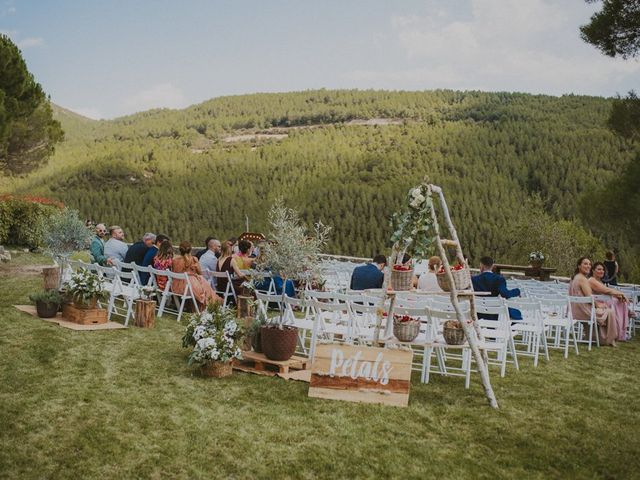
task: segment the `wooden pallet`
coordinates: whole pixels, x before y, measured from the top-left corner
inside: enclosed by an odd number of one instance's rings
[[[274,376],[278,374],[288,374],[290,369],[295,370],[305,370],[309,359],[293,355],[288,361],[276,361],[268,359],[264,354],[251,351],[242,351],[243,360],[234,362],[233,368],[240,371],[270,376]]]

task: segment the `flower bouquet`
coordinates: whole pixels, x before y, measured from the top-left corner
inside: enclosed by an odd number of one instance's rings
[[[402,315],[394,314],[393,319],[393,332],[395,337],[402,342],[411,342],[418,336],[421,323],[419,319],[406,315]]]
[[[200,365],[202,373],[206,376],[223,377],[231,375],[232,371],[231,360],[241,358],[241,348],[243,333],[242,328],[237,324],[234,312],[216,303],[211,303],[205,311],[191,315],[190,320],[182,340],[185,348],[191,347],[192,351],[188,360],[189,365],[196,364]]]
[[[63,285],[67,295],[71,297],[75,307],[83,309],[91,309],[96,308],[97,301],[106,299],[108,293],[104,288],[102,279],[96,274],[87,269],[81,268],[72,275],[69,281]]]
[[[530,264],[533,268],[538,268],[538,269],[543,265],[545,258],[544,254],[540,251],[534,251],[529,254],[529,258]]]

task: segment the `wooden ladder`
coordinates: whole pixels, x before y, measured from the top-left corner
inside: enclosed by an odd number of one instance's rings
[[[451,272],[451,266],[447,254],[447,247],[455,247],[457,261],[469,271],[469,267],[463,253],[457,233],[450,216],[447,204],[441,187],[431,184],[427,184],[428,198],[431,203],[430,208],[435,236],[436,245],[443,264],[450,288],[450,298],[458,319],[462,326],[476,362],[486,396],[492,408],[499,408],[490,382],[487,363],[486,351],[481,351],[478,346],[477,339],[482,341],[483,337],[479,327],[475,305],[475,296],[471,285],[468,290],[458,291]],[[451,239],[445,239],[441,238],[440,230],[435,207],[436,200],[440,205],[444,216],[445,224]],[[471,325],[464,317],[461,310],[459,300],[461,298],[468,299],[470,303]]]

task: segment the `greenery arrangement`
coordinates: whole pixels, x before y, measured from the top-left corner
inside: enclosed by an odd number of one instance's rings
[[[394,230],[391,239],[393,243],[392,265],[401,264],[405,253],[409,253],[415,261],[424,260],[433,254],[432,244],[434,239],[432,228],[433,222],[432,216],[433,202],[429,196],[427,182],[423,183],[409,190],[407,197],[407,203],[403,211],[393,214],[391,223]]]
[[[89,304],[95,299],[102,300],[107,298],[108,293],[104,288],[102,279],[96,274],[86,269],[81,268],[72,274],[71,279],[64,284],[64,289],[68,295],[70,295],[74,303],[85,304]]]
[[[40,302],[50,304],[56,304],[60,305],[63,300],[62,295],[57,290],[53,289],[46,289],[33,294],[29,294],[29,299],[33,302]]]
[[[318,221],[314,226],[313,233],[309,234],[306,227],[302,223],[297,211],[284,205],[283,201],[279,198],[272,206],[268,215],[270,230],[267,236],[268,240],[263,246],[259,257],[256,263],[256,268],[260,271],[270,271],[280,276],[283,280],[282,296],[285,294],[286,280],[310,280],[316,277],[320,277],[320,254],[327,241],[331,228]],[[281,328],[284,320],[284,311],[278,317],[274,317]]]
[[[235,358],[241,358],[241,350],[243,330],[237,323],[233,310],[225,308],[217,303],[210,303],[205,311],[191,315],[190,320],[182,340],[183,348],[191,347],[192,351],[188,360],[188,365],[197,364],[203,366],[212,362],[229,362]]]

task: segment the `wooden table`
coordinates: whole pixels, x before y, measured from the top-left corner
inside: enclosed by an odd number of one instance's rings
[[[542,281],[549,281],[552,274],[556,272],[556,268],[540,267],[534,267],[530,265],[526,266],[515,265],[499,264],[494,264],[493,271],[497,274],[501,274],[502,270],[514,271],[519,272],[523,272],[525,276],[536,278]]]

